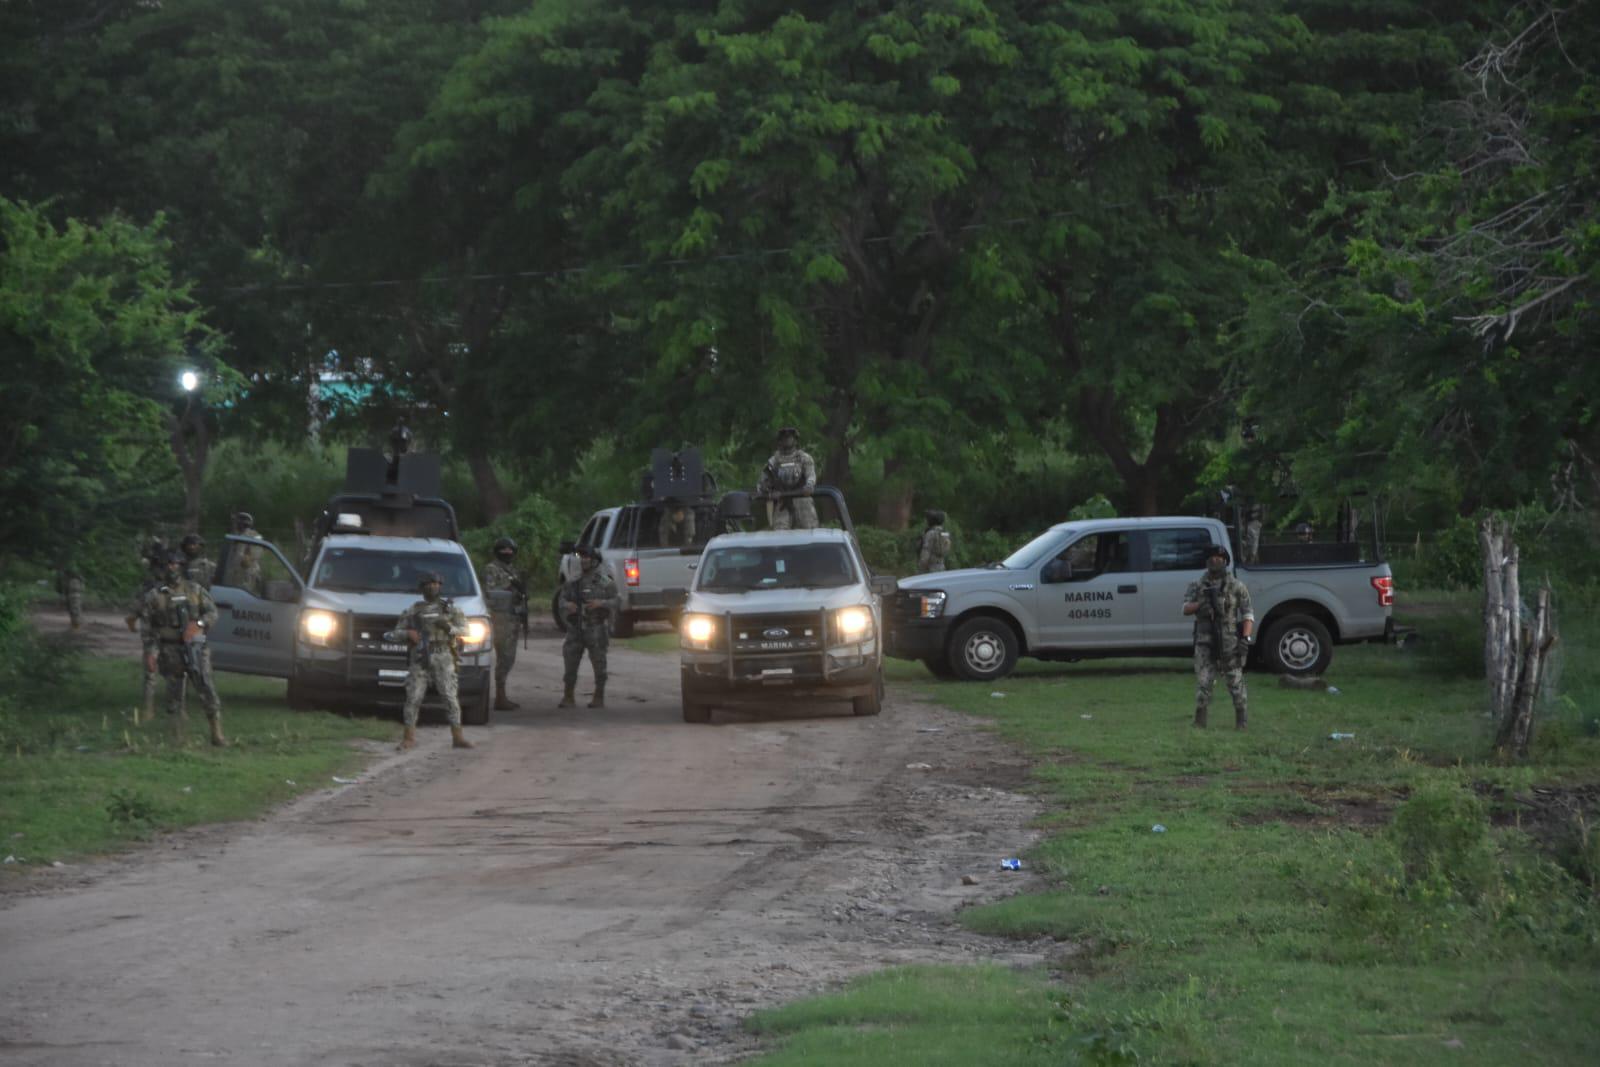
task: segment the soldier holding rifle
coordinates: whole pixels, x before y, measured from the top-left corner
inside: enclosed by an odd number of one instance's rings
[[[1221,545],[1209,545],[1206,551],[1206,572],[1204,577],[1189,584],[1184,595],[1183,615],[1195,617],[1194,638],[1194,662],[1197,681],[1196,705],[1193,726],[1205,729],[1211,697],[1218,673],[1222,675],[1235,707],[1237,730],[1247,729],[1248,698],[1243,676],[1244,660],[1253,641],[1254,617],[1249,593],[1245,585],[1229,572],[1230,553]]]
[[[217,608],[207,589],[183,576],[186,557],[176,549],[166,556],[164,583],[146,592],[139,605],[138,617],[143,638],[146,672],[159,672],[167,681],[167,709],[176,740],[182,740],[185,727],[184,702],[186,683],[192,681],[202,698],[210,728],[210,744],[220,747],[227,743],[222,731],[220,701],[212,679],[210,652],[205,637],[217,621]]]
[[[590,545],[578,546],[582,570],[578,577],[561,586],[560,611],[567,624],[563,650],[564,668],[564,695],[557,707],[575,707],[575,689],[578,671],[584,652],[588,652],[595,678],[595,689],[589,708],[603,708],[607,675],[608,625],[618,594],[614,580],[600,566],[600,553]]]

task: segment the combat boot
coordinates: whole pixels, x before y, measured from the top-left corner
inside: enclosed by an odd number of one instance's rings
[[[518,704],[509,700],[506,694],[506,690],[503,682],[496,682],[496,696],[493,706],[495,710],[515,710],[519,708]]]
[[[605,682],[601,681],[596,683],[592,698],[588,705],[589,708],[605,708]]]
[[[414,726],[406,725],[404,728],[403,737],[398,747],[398,751],[406,751],[415,748],[417,742],[416,737],[416,731]]]
[[[457,749],[471,749],[475,747],[471,742],[467,740],[460,725],[452,725],[450,728],[452,740],[452,748]]]
[[[1205,706],[1197,706],[1194,716],[1193,724],[1194,728],[1203,729],[1207,728],[1208,710]]]
[[[569,708],[575,706],[575,682],[570,682],[564,684],[564,694],[557,706],[559,708]]]
[[[214,747],[227,747],[228,742],[223,733],[219,717],[212,717],[209,721],[209,742]]]

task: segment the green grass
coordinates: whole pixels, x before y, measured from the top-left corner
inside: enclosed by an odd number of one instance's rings
[[[249,818],[300,793],[328,785],[330,776],[358,768],[365,758],[351,744],[359,738],[394,738],[393,722],[289,711],[283,701],[283,682],[218,674],[228,748],[216,751],[207,745],[204,711],[191,693],[188,745],[172,745],[161,691],[156,722],[133,726],[129,712],[140,698],[141,674],[132,659],[79,659],[61,682],[15,700],[15,709],[0,717],[0,854],[11,854],[22,864],[43,864],[108,850],[158,831],[198,824]]]
[[[1521,766],[1491,760],[1471,596],[1411,598],[1425,640],[1406,652],[1379,646],[1340,649],[1328,678],[1339,693],[1282,690],[1269,675],[1250,674],[1251,729],[1238,734],[1222,687],[1208,732],[1191,729],[1193,674],[1181,661],[1098,661],[1072,665],[1030,664],[998,685],[937,684],[916,665],[893,675],[947,705],[992,720],[994,728],[1038,755],[1037,786],[1048,807],[1046,837],[1027,859],[1050,877],[1051,889],[963,912],[962,921],[981,932],[1061,940],[1060,978],[969,968],[914,969],[873,975],[832,996],[758,1015],[751,1026],[781,1043],[763,1062],[1162,1063],[1600,1063],[1600,834],[1590,833],[1600,778],[1600,629],[1594,617],[1566,613],[1560,697],[1540,722],[1533,758]],[[908,1010],[923,1000],[943,1010]]]

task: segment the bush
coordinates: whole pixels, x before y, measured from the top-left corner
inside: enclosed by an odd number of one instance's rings
[[[1496,852],[1491,836],[1486,804],[1474,794],[1451,783],[1430,782],[1422,786],[1397,810],[1389,833],[1398,850],[1407,883],[1414,885],[1435,881],[1445,883],[1467,900],[1476,900],[1491,888],[1498,876]]]

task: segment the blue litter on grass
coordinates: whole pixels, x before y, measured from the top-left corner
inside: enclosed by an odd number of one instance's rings
[[[1006,858],[1001,861],[1001,868],[1008,870],[1022,870],[1022,861],[1018,858]]]
[[[1151,832],[1156,833],[1163,833],[1167,832],[1167,828],[1162,824],[1157,823],[1151,827]]]

